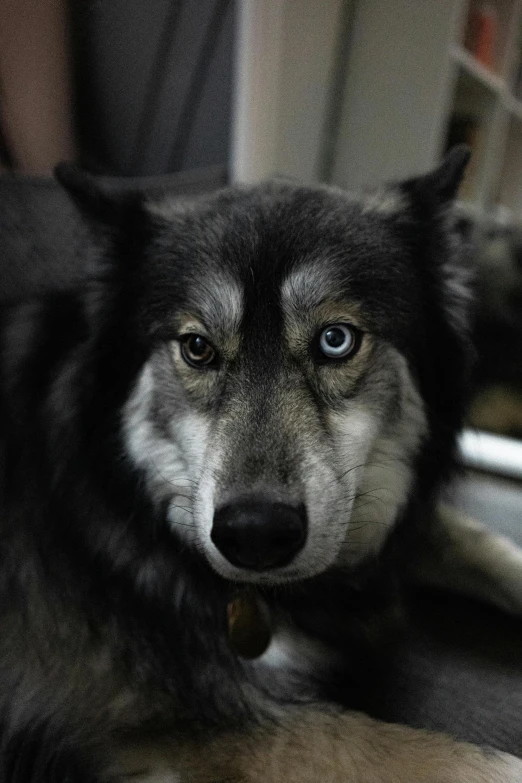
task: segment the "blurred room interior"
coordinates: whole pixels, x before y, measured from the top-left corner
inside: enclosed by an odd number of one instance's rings
[[[467,428],[461,442],[462,461],[471,470],[456,492],[454,502],[522,541],[522,250],[522,0],[385,0],[147,0],[101,0],[67,5],[63,0],[8,0],[0,5],[1,167],[34,175],[49,173],[60,159],[75,159],[88,169],[108,178],[169,176],[182,190],[206,190],[230,181],[251,182],[277,175],[353,188],[369,187],[428,169],[455,143],[466,142],[474,154],[460,196],[463,230],[469,234],[478,300],[475,323],[478,358]]]

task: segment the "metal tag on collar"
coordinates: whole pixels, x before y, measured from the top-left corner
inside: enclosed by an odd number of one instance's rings
[[[231,646],[242,658],[253,659],[260,657],[267,649],[271,639],[270,614],[266,603],[257,595],[251,591],[245,590],[236,595],[227,605],[228,633]]]

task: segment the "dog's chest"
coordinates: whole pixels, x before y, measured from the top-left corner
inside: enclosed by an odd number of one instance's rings
[[[260,597],[246,593],[239,596],[228,605],[229,641],[240,657],[250,660],[257,674],[261,674],[264,680],[270,676],[281,683],[285,680],[285,673],[293,681],[297,678],[306,681],[310,679],[323,679],[336,664],[338,658],[329,647],[301,630],[283,613],[269,609]]]
[[[282,620],[277,623],[268,647],[264,653],[252,663],[261,684],[274,692],[275,697],[284,696],[293,699],[319,698],[322,685],[329,681],[341,664],[338,654],[326,645],[308,635],[289,622]]]

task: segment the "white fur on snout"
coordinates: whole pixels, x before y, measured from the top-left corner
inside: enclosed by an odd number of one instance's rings
[[[223,489],[218,490],[216,479],[222,465],[223,451],[216,439],[208,448],[204,467],[198,487],[194,508],[194,517],[200,548],[205,554],[212,567],[225,578],[237,581],[272,584],[301,578],[302,574],[310,567],[306,564],[304,568],[299,554],[289,566],[282,568],[265,572],[257,572],[236,567],[224,557],[212,541],[211,536],[214,514],[217,506],[221,505],[223,501]],[[229,496],[228,502],[233,502],[233,497]]]
[[[150,361],[144,366],[133,391],[123,411],[123,430],[129,456],[136,466],[144,471],[148,490],[152,499],[158,503],[168,500],[168,518],[174,532],[185,540],[194,541],[196,534],[193,513],[193,498],[206,447],[207,425],[202,417],[190,412],[178,417],[173,414],[169,432],[162,435],[154,419],[154,395],[156,391],[153,365]]]
[[[223,556],[210,540],[217,493],[215,478],[221,465],[222,453],[214,443],[208,449],[206,462],[198,489],[194,511],[199,540],[208,559],[217,572],[227,579],[260,584],[277,584],[311,577],[324,571],[334,563],[343,544],[357,483],[355,470],[348,481],[351,490],[346,492],[346,484],[340,485],[336,467],[312,448],[304,450],[301,468],[303,500],[306,508],[308,528],[305,546],[287,566],[262,572],[257,572],[236,567]],[[371,443],[376,424],[371,416],[359,408],[354,410],[350,428],[351,450],[362,455],[365,443]]]
[[[221,554],[211,539],[211,535],[216,504],[215,498],[216,494],[216,477],[221,467],[223,455],[221,450],[217,444],[213,442],[207,450],[205,463],[201,474],[194,505],[194,516],[198,539],[208,559],[218,573],[226,577],[230,576],[230,571],[237,571]]]
[[[334,520],[325,520],[325,510],[321,492],[325,486],[335,486],[335,473],[332,468],[310,453],[302,472],[310,477],[304,493],[308,520],[308,532],[305,547],[296,556],[289,565],[264,572],[257,572],[236,567],[223,556],[211,540],[211,534],[217,494],[216,479],[221,467],[223,453],[218,444],[211,444],[208,449],[204,468],[198,488],[194,510],[195,521],[200,543],[209,561],[216,571],[225,578],[245,582],[273,584],[297,580],[322,572],[333,563],[343,540],[343,530],[335,530]],[[282,497],[281,502],[289,501]],[[324,535],[327,528],[329,535]]]

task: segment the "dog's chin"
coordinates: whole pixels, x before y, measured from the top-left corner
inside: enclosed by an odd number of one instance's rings
[[[205,554],[210,565],[219,575],[229,581],[254,585],[262,585],[266,586],[300,582],[318,575],[326,569],[310,562],[299,562],[302,557],[297,557],[285,567],[260,571],[239,568],[230,563],[214,546],[205,546]]]

